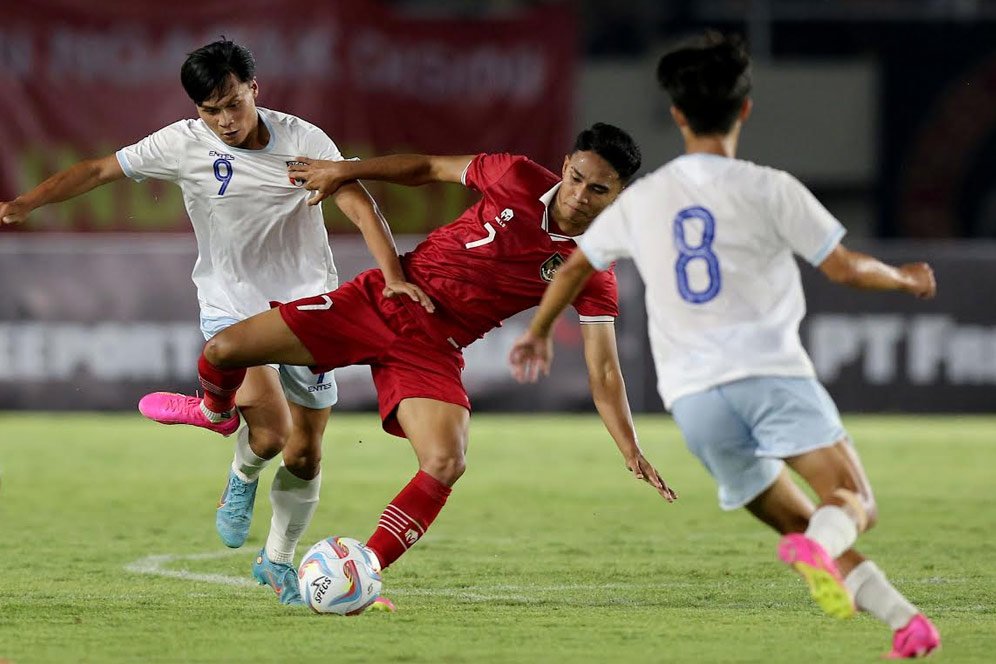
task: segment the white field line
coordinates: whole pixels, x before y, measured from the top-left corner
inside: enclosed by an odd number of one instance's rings
[[[525,603],[535,602],[538,595],[576,591],[587,591],[664,590],[696,586],[701,584],[678,580],[666,583],[653,583],[555,584],[540,586],[529,584],[501,584],[443,588],[390,588],[386,594],[401,596],[429,596],[446,597],[472,602],[511,601]],[[180,561],[209,560],[247,553],[242,550],[223,550],[203,553],[150,555],[125,565],[124,570],[132,573],[238,587],[257,587],[257,583],[249,577],[239,577],[220,574],[195,572],[185,569],[173,569],[166,566]],[[966,580],[932,577],[924,579],[907,579],[904,583],[921,584],[953,583]],[[529,590],[529,595],[521,594]]]
[[[125,571],[138,574],[164,577],[226,585],[251,587],[257,585],[255,581],[247,577],[236,577],[219,574],[193,572],[185,569],[169,569],[165,567],[168,563],[185,560],[201,560],[225,557],[236,554],[244,554],[247,552],[235,550],[227,550],[214,552],[193,554],[173,554],[151,555],[132,562],[124,566]]]
[[[617,583],[595,584],[559,584],[540,586],[529,584],[502,584],[448,588],[391,588],[388,594],[395,595],[449,597],[471,602],[505,601],[532,602],[536,600],[536,594],[544,594],[580,590],[663,589],[695,585],[681,581],[667,584],[639,584]],[[257,582],[247,577],[238,577],[221,574],[194,572],[184,568],[175,569],[167,566],[174,562],[217,559],[237,554],[246,555],[244,550],[224,550],[223,551],[189,554],[168,554],[150,555],[125,565],[124,570],[131,573],[238,587],[255,587]],[[533,595],[524,595],[522,591],[530,591]]]

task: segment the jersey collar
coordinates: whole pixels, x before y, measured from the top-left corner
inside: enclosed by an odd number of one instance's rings
[[[267,109],[261,107],[257,107],[257,112],[259,120],[265,125],[268,130],[270,135],[270,139],[266,146],[258,150],[245,149],[225,144],[203,121],[199,119],[203,127],[214,140],[218,144],[228,150],[234,151],[235,153],[254,154],[266,154],[274,151],[274,145],[276,141],[276,135],[272,124],[266,114]]]
[[[573,241],[574,238],[560,234],[550,232],[549,207],[562,183],[559,182],[538,198],[544,205],[541,228],[547,232],[553,241]]]

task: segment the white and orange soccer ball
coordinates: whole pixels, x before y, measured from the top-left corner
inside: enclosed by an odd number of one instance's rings
[[[380,595],[382,584],[377,557],[356,539],[332,536],[319,541],[306,552],[298,569],[300,593],[305,603],[315,612],[324,614],[357,615],[376,601]]]

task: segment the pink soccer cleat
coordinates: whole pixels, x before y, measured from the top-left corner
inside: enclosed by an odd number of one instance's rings
[[[809,587],[811,596],[825,613],[836,618],[848,618],[854,615],[856,611],[853,598],[846,586],[834,562],[820,544],[800,533],[793,533],[783,536],[779,544],[778,557],[801,575]]]
[[[892,650],[883,657],[887,659],[897,659],[923,657],[940,647],[941,642],[939,633],[935,626],[922,614],[917,614],[911,620],[907,626],[896,631],[894,635]]]
[[[216,423],[209,420],[201,409],[202,398],[167,392],[156,392],[145,396],[140,400],[138,407],[141,414],[150,419],[160,423],[169,425],[178,424],[185,424],[204,428],[215,432],[227,437],[238,429],[240,422],[240,417],[237,410],[233,409],[233,414],[228,418]]]

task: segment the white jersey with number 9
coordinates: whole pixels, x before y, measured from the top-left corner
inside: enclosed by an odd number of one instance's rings
[[[191,275],[197,288],[202,318],[243,318],[268,309],[270,300],[288,301],[332,290],[337,287],[337,276],[320,206],[308,207],[309,192],[288,177],[287,165],[300,155],[327,160],[342,160],[339,149],[322,130],[292,115],[258,107],[259,116],[271,135],[265,149],[249,150],[227,146],[199,119],[180,120],[117,152],[118,161],[127,176],[140,182],[148,177],[178,183],[197,239],[198,257]]]

